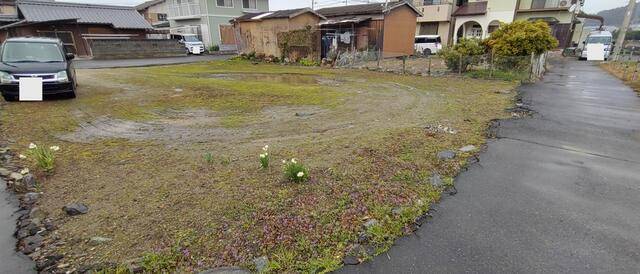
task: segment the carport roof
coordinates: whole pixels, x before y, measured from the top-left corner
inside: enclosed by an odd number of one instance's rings
[[[289,18],[293,18],[302,14],[311,13],[317,16],[322,19],[326,18],[309,8],[298,8],[300,9],[295,9],[272,11],[268,12],[248,13],[234,19],[230,21],[233,21],[237,22],[256,21],[270,19]]]
[[[414,7],[411,3],[403,1],[395,1],[397,2],[382,3],[378,3],[364,4],[343,6],[324,8],[317,10],[318,13],[323,15],[327,17],[333,17],[355,15],[382,14],[389,11],[406,5],[408,7],[413,11],[420,16],[422,16],[422,13]]]
[[[487,3],[488,2],[485,1],[481,2],[469,2],[464,4],[457,9],[452,15],[455,16],[462,16],[481,15],[486,14],[487,10]]]
[[[24,20],[29,23],[37,23],[54,21],[73,20],[81,24],[101,24],[108,25],[118,29],[150,29],[154,28],[132,7],[84,4],[22,0],[17,2],[19,13]]]

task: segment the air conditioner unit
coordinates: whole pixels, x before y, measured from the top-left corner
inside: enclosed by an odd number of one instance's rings
[[[558,6],[558,7],[563,8],[568,8],[572,6],[571,1],[567,0],[560,0]]]

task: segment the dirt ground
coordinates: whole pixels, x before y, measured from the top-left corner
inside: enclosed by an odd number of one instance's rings
[[[323,272],[339,268],[345,255],[359,243],[373,250],[356,256],[362,260],[382,252],[392,244],[394,239],[410,231],[415,219],[427,211],[431,203],[438,201],[445,186],[432,186],[429,179],[435,173],[449,183],[475,152],[459,152],[459,148],[469,145],[481,147],[485,140],[485,130],[492,119],[508,117],[506,110],[513,104],[515,83],[457,78],[429,78],[353,70],[336,70],[290,66],[254,64],[238,61],[216,61],[204,63],[158,67],[103,70],[79,70],[78,99],[29,103],[0,103],[2,137],[13,142],[13,150],[23,152],[30,143],[61,146],[53,175],[37,174],[44,194],[39,203],[57,222],[59,229],[48,237],[43,254],[64,254],[63,262],[73,268],[98,263],[126,264],[134,261],[150,272],[163,270],[194,271],[223,266],[240,266],[256,270],[254,259],[264,256],[268,259],[267,272]],[[284,179],[281,160],[296,158],[310,170],[310,182],[295,184]],[[89,214],[67,217],[60,208],[69,202],[83,202],[89,206]],[[271,161],[269,169],[259,169],[259,155],[268,144]],[[458,151],[457,158],[441,161],[435,156],[442,150]],[[96,244],[91,237],[103,237],[111,240]],[[38,169],[25,159],[23,164]]]

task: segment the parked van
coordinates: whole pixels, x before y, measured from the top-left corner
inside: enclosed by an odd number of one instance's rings
[[[416,51],[422,53],[426,55],[436,54],[440,50],[442,49],[442,44],[440,35],[420,35],[415,37],[415,44],[414,46]]]
[[[588,55],[587,49],[589,44],[604,44],[604,60],[608,60],[610,55],[613,50],[613,45],[614,47],[615,42],[613,42],[613,36],[611,32],[598,30],[596,31],[592,31],[583,42],[583,47],[582,52],[580,58],[582,60],[586,60]]]
[[[205,52],[205,48],[203,43],[201,42],[196,34],[171,34],[171,39],[177,40],[179,43],[184,45],[187,54],[197,54],[195,55],[201,54]]]

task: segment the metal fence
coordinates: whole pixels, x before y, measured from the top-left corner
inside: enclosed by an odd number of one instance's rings
[[[427,55],[416,54],[409,56],[384,52],[371,51],[341,52],[335,58],[334,66],[344,68],[366,69],[379,71],[427,76],[438,76],[461,75],[477,78],[495,79],[516,80],[527,82],[536,80],[542,77],[546,69],[547,54],[520,56],[498,56],[494,54],[449,56]]]

